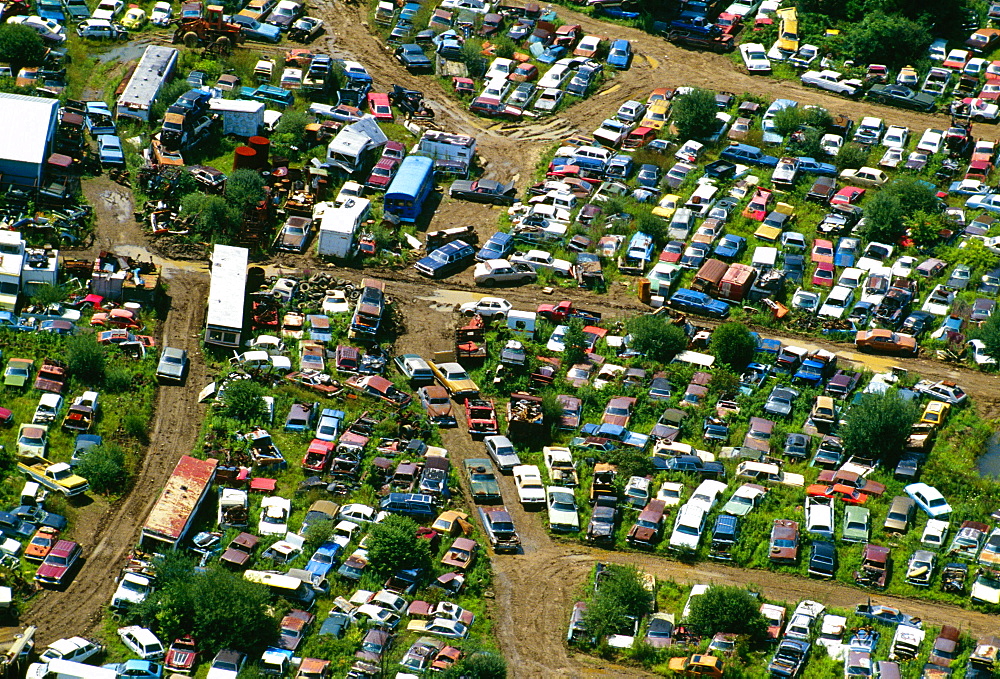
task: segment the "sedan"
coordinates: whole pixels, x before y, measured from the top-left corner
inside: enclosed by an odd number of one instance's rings
[[[866,97],[879,103],[892,105],[915,110],[927,112],[932,111],[935,107],[935,97],[922,92],[916,92],[908,87],[901,85],[876,85],[867,92]]]
[[[157,365],[156,376],[163,380],[182,381],[188,366],[188,358],[186,350],[169,347],[164,347]]]
[[[640,168],[637,175],[637,179],[639,186],[655,189],[658,188],[661,178],[661,173],[658,166],[651,164],[643,164]]]
[[[579,518],[574,496],[572,490],[562,487],[549,486],[546,490],[546,501],[548,509],[548,516],[550,527],[553,531],[561,532],[580,531]]]
[[[480,179],[475,181],[465,180],[456,180],[452,185],[448,194],[453,198],[496,205],[511,205],[517,201],[515,182],[510,182],[506,184],[490,179]]]
[[[836,569],[836,551],[833,543],[823,540],[814,540],[811,546],[809,559],[808,570],[809,575],[825,579],[830,579],[834,577]]]
[[[386,190],[394,177],[400,164],[398,160],[387,158],[382,158],[377,162],[364,185],[370,189],[382,191]]]
[[[747,69],[751,74],[756,73],[769,73],[771,70],[771,63],[767,56],[765,48],[762,44],[754,43],[743,43],[739,48],[741,56]]]
[[[264,24],[254,18],[237,14],[231,17],[231,22],[241,25],[242,33],[247,39],[264,42],[277,43],[281,37],[281,30],[276,26],[268,24]]]
[[[173,12],[171,3],[160,0],[154,4],[150,16],[150,20],[153,25],[161,27],[169,25],[173,17]]]

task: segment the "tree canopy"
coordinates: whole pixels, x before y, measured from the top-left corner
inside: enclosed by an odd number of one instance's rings
[[[851,55],[861,63],[882,63],[895,68],[916,63],[926,57],[926,51],[932,40],[932,35],[924,23],[906,18],[899,14],[887,14],[881,11],[873,11],[865,14],[846,36],[846,44]]]
[[[756,639],[761,639],[766,635],[767,624],[759,610],[760,602],[745,589],[731,586],[711,586],[705,593],[691,600],[691,612],[686,621],[704,636],[711,636],[717,633],[729,633],[747,635]]]
[[[44,60],[46,48],[39,34],[26,25],[5,23],[0,26],[0,61],[21,65],[40,65]]]
[[[630,347],[640,352],[648,358],[658,361],[668,361],[687,347],[688,339],[683,328],[672,323],[670,318],[663,315],[639,315],[628,320],[627,326],[630,336]]]
[[[632,619],[641,618],[652,611],[653,595],[644,586],[643,580],[636,567],[616,565],[608,566],[599,576],[600,580],[596,592],[587,605],[583,621],[586,628],[591,635],[599,639],[615,633],[632,632]]]
[[[673,101],[673,123],[676,127],[681,140],[692,139],[705,139],[713,134],[717,126],[716,114],[718,110],[714,94],[710,90],[696,89],[689,93],[676,97]]]
[[[564,358],[564,362],[569,368],[573,365],[584,361],[587,354],[586,349],[587,345],[583,330],[583,323],[578,319],[571,319],[568,324],[568,329],[563,340],[564,349],[563,354]]]
[[[131,475],[127,466],[125,452],[117,445],[113,443],[105,443],[89,449],[80,461],[77,471],[80,475],[88,480],[91,489],[98,493],[105,494],[120,494],[126,491],[131,480]]]
[[[267,393],[263,386],[251,380],[233,380],[226,385],[222,395],[223,413],[228,417],[245,422],[262,419],[266,411],[266,405],[263,396]]]
[[[384,577],[391,575],[401,570],[418,568],[426,569],[430,562],[430,553],[428,541],[417,537],[417,524],[410,518],[398,515],[390,515],[383,521],[372,526],[368,541],[368,552],[369,566],[375,574]]]
[[[1000,314],[994,313],[983,323],[979,330],[979,339],[981,339],[984,345],[983,353],[1000,363]]]
[[[904,450],[911,426],[917,417],[917,409],[912,403],[903,400],[897,390],[890,390],[884,393],[872,393],[863,395],[859,402],[851,407],[839,432],[847,455],[878,460],[887,468],[895,468]]]
[[[741,369],[752,361],[757,347],[757,341],[750,331],[742,324],[734,322],[727,322],[716,328],[712,333],[710,344],[710,350],[717,360],[734,368]]]

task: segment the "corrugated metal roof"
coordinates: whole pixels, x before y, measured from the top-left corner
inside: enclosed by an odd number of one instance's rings
[[[213,459],[201,460],[185,455],[180,459],[149,515],[142,532],[163,539],[175,541],[179,539],[203,495],[213,479],[218,460]]]
[[[58,100],[54,99],[4,93],[0,93],[0,128],[9,132],[0,135],[0,159],[28,163],[43,164],[48,154],[49,131],[53,128],[53,122],[58,113]]]
[[[146,49],[138,65],[118,101],[118,105],[133,108],[148,108],[152,103],[165,80],[171,73],[179,51],[171,47],[150,45]]]
[[[245,248],[221,245],[217,244],[213,250],[207,322],[210,326],[239,329],[243,327],[247,271],[249,251]]]

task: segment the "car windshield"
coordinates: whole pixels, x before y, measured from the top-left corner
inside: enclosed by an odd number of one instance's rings
[[[780,548],[793,548],[796,546],[794,540],[788,539],[778,539],[774,541],[774,546]]]
[[[692,535],[695,536],[699,535],[698,527],[681,524],[676,528],[677,532],[688,535]]]

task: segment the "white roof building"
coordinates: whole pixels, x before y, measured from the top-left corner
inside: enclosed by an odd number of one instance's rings
[[[46,161],[50,155],[52,142],[58,125],[58,100],[54,99],[12,94],[0,93],[0,130],[8,130],[0,136],[0,182],[36,186],[41,185]]]

